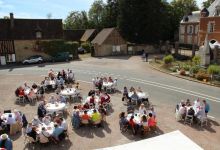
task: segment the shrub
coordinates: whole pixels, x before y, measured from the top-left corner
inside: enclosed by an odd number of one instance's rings
[[[190,72],[193,74],[199,73],[198,72],[200,68],[199,66],[193,66],[190,68]]]
[[[175,59],[183,61],[185,60],[189,60],[191,58],[188,56],[177,54],[172,55],[176,58]]]
[[[209,79],[209,75],[206,73],[207,72],[202,69],[200,69],[196,75],[197,76],[195,76],[197,80],[203,81],[205,79],[207,82]]]
[[[189,71],[191,66],[186,64],[185,63],[182,67],[185,71]]]
[[[66,42],[63,40],[54,40],[50,41],[41,41],[40,40],[39,45],[44,52],[52,56],[55,56],[57,53],[62,52],[68,52],[74,56],[78,55],[77,54],[78,46],[79,46],[78,42]]]
[[[220,66],[216,65],[210,65],[208,68],[208,73],[211,75],[216,74],[220,74]]]
[[[165,64],[171,64],[174,60],[173,56],[172,55],[168,55],[164,57],[163,60]]]
[[[172,67],[168,69],[171,71],[174,72],[178,71],[177,70],[177,68],[176,67]]]
[[[199,65],[201,61],[201,57],[199,56],[194,56],[192,60],[195,65]]]
[[[85,52],[91,52],[91,47],[90,43],[89,43],[85,42],[87,43],[83,43],[82,42],[81,47],[87,51]]]

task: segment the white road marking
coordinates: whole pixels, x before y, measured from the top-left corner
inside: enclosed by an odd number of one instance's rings
[[[76,80],[78,81],[86,83],[90,83],[88,84],[92,83],[92,82],[81,80]]]
[[[208,118],[215,119],[215,117],[208,115],[207,116]]]
[[[16,76],[21,76],[25,74],[5,74],[7,75]]]

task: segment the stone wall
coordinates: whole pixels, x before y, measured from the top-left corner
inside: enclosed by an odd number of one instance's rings
[[[127,46],[126,44],[120,45],[119,44],[120,48],[120,52],[113,52],[113,45],[110,45],[105,44],[101,45],[96,45],[94,46],[95,50],[95,56],[99,57],[100,56],[104,56],[119,55],[126,55],[127,53]]]
[[[37,51],[36,48],[36,40],[15,40],[14,43],[15,47],[16,61],[16,62],[20,62],[29,57],[33,55],[40,55],[44,57],[45,58],[49,58],[50,56],[41,51]]]

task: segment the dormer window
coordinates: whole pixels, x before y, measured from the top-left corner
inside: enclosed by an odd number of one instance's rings
[[[220,14],[220,6],[216,6],[215,11],[215,15],[213,16],[219,16]]]
[[[214,32],[215,24],[215,22],[209,22],[208,25],[208,32],[210,33]]]
[[[190,25],[188,27],[188,34],[193,34],[193,27],[194,26]]]
[[[42,37],[42,32],[41,31],[37,31],[36,33],[36,37],[37,39],[41,39]]]

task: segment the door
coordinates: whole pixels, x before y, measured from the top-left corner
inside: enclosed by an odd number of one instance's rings
[[[0,56],[0,59],[1,65],[6,65],[6,60],[5,56]]]

